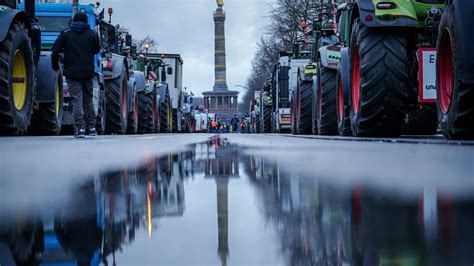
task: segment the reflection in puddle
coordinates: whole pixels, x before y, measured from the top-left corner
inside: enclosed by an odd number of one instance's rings
[[[303,176],[261,157],[248,155],[236,146],[229,145],[222,139],[215,138],[207,143],[194,145],[184,152],[147,160],[142,166],[110,172],[88,179],[81,186],[71,190],[67,201],[40,208],[36,210],[22,209],[12,213],[0,212],[2,220],[0,227],[0,265],[63,265],[191,265],[468,265],[474,262],[473,247],[474,201],[444,194],[434,189],[422,189],[418,195],[410,196],[386,192],[361,185],[346,187],[321,181],[312,176]]]

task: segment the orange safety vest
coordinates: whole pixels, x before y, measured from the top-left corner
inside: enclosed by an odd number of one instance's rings
[[[212,121],[211,124],[212,127],[216,127],[217,125],[218,124],[214,121]]]

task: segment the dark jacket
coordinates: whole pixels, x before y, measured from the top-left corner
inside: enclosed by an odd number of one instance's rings
[[[90,29],[90,25],[83,22],[73,22],[69,28],[61,32],[54,44],[52,50],[52,60],[53,68],[57,68],[58,64],[59,54],[64,52],[64,58],[63,62],[64,66],[64,74],[67,78],[78,79],[90,79],[94,77],[94,68],[95,70],[94,55],[100,52],[100,45],[98,35]]]

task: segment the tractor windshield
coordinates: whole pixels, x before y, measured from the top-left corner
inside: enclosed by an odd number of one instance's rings
[[[71,17],[67,16],[45,16],[43,17],[39,16],[38,19],[38,23],[42,32],[60,32],[68,28],[71,20]]]

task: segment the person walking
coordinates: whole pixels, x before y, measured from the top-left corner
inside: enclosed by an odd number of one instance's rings
[[[100,52],[100,44],[98,35],[90,29],[87,15],[83,13],[78,13],[74,15],[73,20],[69,28],[60,33],[52,48],[52,66],[55,71],[59,71],[59,58],[61,53],[65,53],[63,61],[64,67],[64,75],[67,81],[71,98],[75,124],[75,137],[80,138],[84,138],[86,134],[86,125],[89,130],[89,135],[96,136],[97,132],[95,127],[96,123],[96,116],[93,104],[93,80],[95,71],[94,56]]]
[[[211,123],[211,132],[213,133],[217,133],[217,122],[214,120],[212,120]]]
[[[236,133],[238,132],[240,122],[238,117],[237,115],[233,115],[235,116],[231,119],[230,123],[232,126],[233,132]]]

